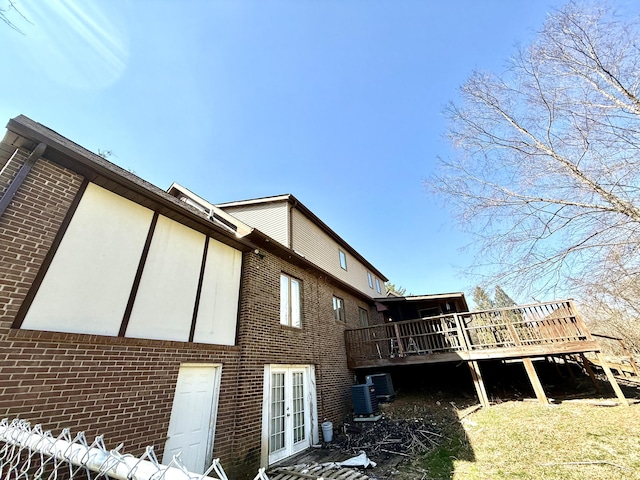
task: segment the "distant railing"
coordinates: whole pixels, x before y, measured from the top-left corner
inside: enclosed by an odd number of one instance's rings
[[[344,333],[349,361],[352,366],[378,359],[389,359],[402,358],[415,355],[426,355],[459,354],[461,358],[467,357],[469,353],[493,349],[508,349],[592,340],[590,333],[574,306],[572,301],[568,300],[473,312],[458,313],[390,323],[349,330]]]

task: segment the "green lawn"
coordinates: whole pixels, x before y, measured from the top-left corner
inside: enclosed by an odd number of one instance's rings
[[[546,406],[533,402],[506,402],[471,414],[459,422],[449,422],[447,439],[440,447],[404,467],[400,478],[469,480],[480,479],[498,479],[595,480],[640,479],[640,405],[607,407],[568,402],[563,404]]]

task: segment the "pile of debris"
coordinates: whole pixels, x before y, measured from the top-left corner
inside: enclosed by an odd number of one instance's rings
[[[441,426],[434,421],[422,418],[406,419],[392,419],[383,414],[381,419],[375,422],[349,422],[344,424],[341,431],[335,436],[332,443],[326,444],[326,448],[339,449],[346,451],[351,451],[355,454],[364,450],[370,456],[381,456],[396,455],[409,457],[429,451],[437,447],[445,438]]]

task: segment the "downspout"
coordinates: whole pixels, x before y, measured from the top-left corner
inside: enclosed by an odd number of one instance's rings
[[[41,142],[36,146],[20,169],[19,171],[7,189],[0,200],[0,217],[2,216],[9,205],[14,196],[37,161],[44,153],[46,149],[46,144]]]

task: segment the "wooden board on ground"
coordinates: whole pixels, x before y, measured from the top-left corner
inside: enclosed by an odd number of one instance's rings
[[[330,480],[370,480],[370,477],[358,470],[340,466],[336,463],[331,463],[319,464],[308,464],[296,465],[285,467],[277,467],[267,472],[267,474],[270,480],[315,480],[319,478]]]

